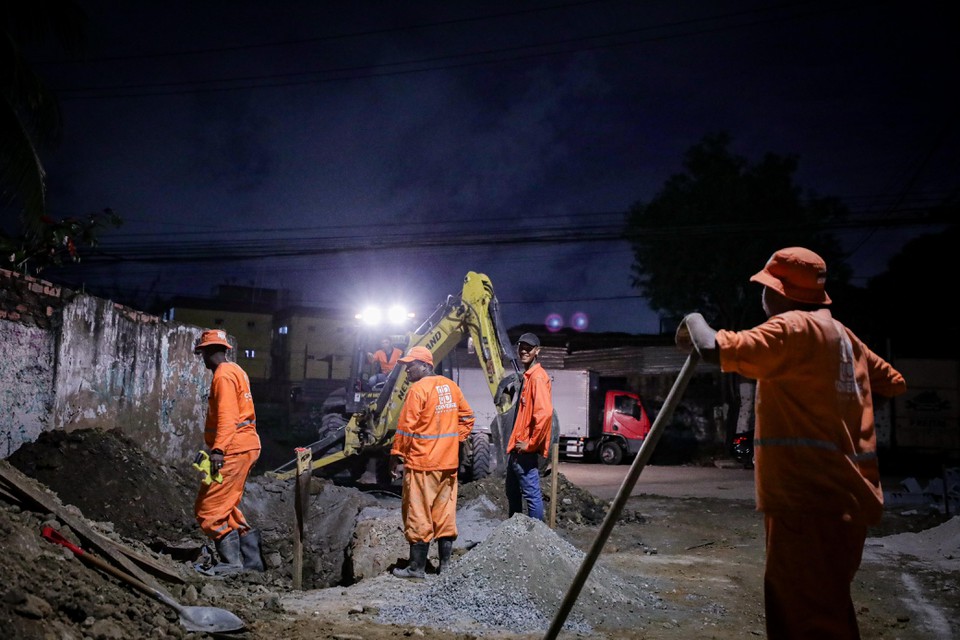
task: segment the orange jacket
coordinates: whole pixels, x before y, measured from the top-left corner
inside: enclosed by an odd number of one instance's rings
[[[472,410],[455,382],[443,376],[431,374],[412,384],[408,391],[399,417],[391,454],[401,456],[407,469],[425,471],[457,469],[459,465],[459,442],[464,441],[472,430],[475,419]]]
[[[261,448],[259,437],[256,430],[256,419],[248,375],[234,362],[224,362],[218,366],[214,372],[209,394],[204,436],[205,443],[211,449],[219,449],[226,454],[240,453]]]
[[[544,458],[548,456],[551,439],[553,409],[552,402],[552,386],[549,376],[539,363],[536,363],[524,372],[524,381],[518,405],[514,426],[507,447],[507,453],[512,452],[518,441],[526,442],[526,452],[539,452]]]
[[[372,362],[378,363],[381,373],[388,374],[394,369],[399,359],[402,355],[402,351],[394,346],[389,358],[384,350],[380,349],[374,352]]]
[[[716,336],[722,370],[758,380],[756,398],[756,425],[755,446],[757,509],[767,512],[822,513],[869,525],[878,522],[882,513],[883,501],[877,460],[872,393],[893,397],[907,389],[902,375],[860,341],[851,331],[835,320],[827,309],[812,312],[792,311],[774,316],[755,328],[741,332],[719,331]]]

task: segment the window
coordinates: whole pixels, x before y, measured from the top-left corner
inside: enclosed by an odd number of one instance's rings
[[[637,410],[636,400],[628,396],[617,396],[615,399],[615,411],[632,417]]]
[[[278,334],[283,335],[287,335],[288,333],[288,327],[287,325],[283,325],[278,328]]]
[[[251,321],[253,320],[247,322],[247,328],[252,329],[254,329],[256,325],[255,321]]]
[[[244,354],[247,359],[254,359],[255,357],[255,350],[253,349],[244,349]]]

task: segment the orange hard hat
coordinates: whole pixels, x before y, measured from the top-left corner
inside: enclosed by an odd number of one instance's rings
[[[408,351],[407,355],[399,359],[399,362],[408,363],[417,360],[424,362],[432,367],[434,365],[433,356],[430,350],[422,346],[414,346]]]
[[[198,353],[203,348],[215,345],[223,346],[229,349],[233,348],[227,340],[227,335],[225,331],[217,329],[205,330],[198,339],[195,345],[195,353]]]

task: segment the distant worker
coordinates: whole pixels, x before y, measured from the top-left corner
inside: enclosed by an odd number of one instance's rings
[[[766,532],[766,562],[764,586],[767,637],[773,639],[815,638],[852,639],[860,638],[850,587],[861,561],[868,526],[879,523],[884,508],[877,457],[872,393],[891,397],[907,390],[902,375],[868,348],[825,307],[832,302],[825,289],[826,264],[820,256],[806,248],[794,247],[776,251],[761,271],[749,279],[764,285],[761,301],[768,320],[750,330],[715,332],[698,312],[685,316],[677,331],[676,342],[686,353],[695,348],[707,362],[719,363],[723,372],[733,372],[758,380],[755,401],[755,465],[757,509],[763,512]]]
[[[528,517],[544,520],[544,511],[539,468],[540,458],[548,456],[551,439],[553,413],[551,383],[549,376],[537,360],[541,349],[539,339],[534,333],[524,333],[519,339],[517,347],[518,356],[525,369],[512,432],[508,441],[505,488],[510,516],[521,511],[525,502]]]
[[[201,484],[194,508],[197,521],[205,534],[215,542],[219,563],[202,572],[214,575],[224,575],[247,570],[264,571],[259,531],[250,527],[239,508],[246,480],[260,453],[261,445],[256,428],[256,418],[248,376],[238,364],[227,361],[226,353],[231,347],[223,330],[208,330],[203,332],[195,347],[195,353],[202,355],[204,364],[213,374],[209,395],[204,437],[209,453],[212,476],[220,472],[223,481]]]
[[[376,373],[369,378],[369,383],[371,387],[376,385],[385,381],[396,365],[402,355],[402,351],[394,346],[392,340],[388,337],[384,337],[380,343],[380,349],[373,353],[367,352],[367,359],[369,363],[375,363],[378,369]]]
[[[407,567],[394,569],[393,575],[403,578],[424,578],[429,544],[434,539],[438,542],[439,573],[446,568],[450,560],[454,541],[457,537],[456,510],[458,485],[459,445],[472,431],[475,420],[472,410],[458,385],[448,378],[435,374],[432,353],[425,347],[415,346],[399,362],[405,366],[408,379],[411,383],[399,416],[391,454],[391,466],[394,471],[403,464],[402,499],[402,518],[405,537],[410,544],[410,555]]]

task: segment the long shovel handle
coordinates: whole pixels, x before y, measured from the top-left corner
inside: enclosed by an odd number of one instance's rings
[[[171,603],[162,593],[136,578],[116,568],[98,557],[83,550],[72,543],[56,530],[49,526],[45,526],[41,531],[41,536],[51,542],[65,547],[75,554],[81,561],[102,571],[134,587],[148,595],[169,605]]]
[[[629,498],[641,472],[651,456],[662,433],[670,421],[700,358],[699,354],[694,350],[688,356],[661,409],[619,489],[618,493],[611,505],[596,537],[584,559],[543,640],[555,640],[587,579],[626,502]]]

